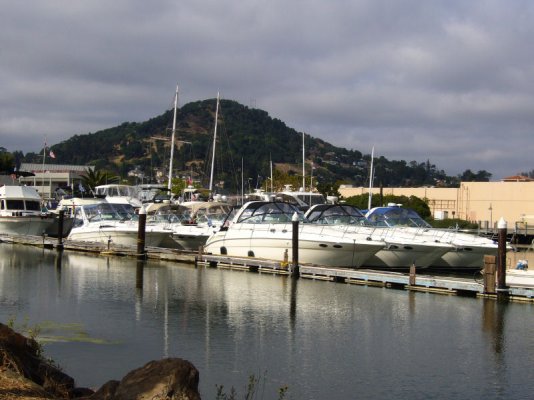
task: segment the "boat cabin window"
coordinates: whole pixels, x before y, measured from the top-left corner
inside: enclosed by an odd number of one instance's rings
[[[37,211],[41,211],[41,206],[39,201],[32,201],[26,200],[26,210]]]
[[[24,201],[22,200],[6,200],[6,209],[11,210],[24,210]]]

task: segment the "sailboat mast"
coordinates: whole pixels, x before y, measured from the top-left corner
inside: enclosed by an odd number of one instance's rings
[[[373,173],[374,155],[374,147],[373,145],[371,156],[370,170],[369,185],[369,191],[368,206],[368,210],[372,209],[371,208],[372,198],[372,187],[373,179],[374,171]]]
[[[42,197],[44,200],[44,180],[45,166],[46,150],[47,144],[46,135],[45,137],[43,153],[42,175],[41,184],[41,191]]]
[[[272,157],[270,160],[270,191],[272,194],[273,190],[273,168]]]
[[[172,184],[173,159],[174,157],[175,138],[176,124],[177,113],[178,97],[178,85],[177,85],[175,94],[174,109],[173,125],[172,128],[171,143],[170,162],[169,168],[168,185],[168,189],[171,190]]]
[[[305,187],[305,135],[303,131],[302,136],[302,176],[303,174],[302,183],[302,187],[305,192],[306,185]]]
[[[216,142],[217,134],[218,108],[219,110],[219,91],[217,94],[216,108],[215,119],[214,138],[213,139],[213,149],[212,154],[211,169],[209,187],[210,194],[211,194],[213,186],[214,165],[215,159]]]

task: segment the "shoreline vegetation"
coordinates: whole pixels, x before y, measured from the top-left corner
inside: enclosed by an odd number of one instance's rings
[[[45,357],[42,346],[37,340],[40,330],[38,326],[30,328],[25,324],[19,328],[28,334],[26,336],[14,330],[14,320],[10,320],[7,325],[0,322],[0,399],[5,400],[122,400],[145,399],[170,400],[201,400],[200,394],[198,390],[199,372],[193,364],[180,358],[167,358],[150,362],[139,368],[132,370],[119,381],[111,380],[96,390],[76,386],[74,379],[62,371],[54,361]],[[262,386],[259,378],[251,375],[246,386],[246,391],[243,395],[243,399],[255,399]],[[216,400],[238,400],[238,394],[233,386],[227,394],[223,385],[216,385],[217,391]],[[288,386],[278,388],[278,400],[283,400],[288,392]]]

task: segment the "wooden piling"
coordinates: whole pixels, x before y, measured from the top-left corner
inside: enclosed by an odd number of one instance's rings
[[[505,220],[501,217],[498,223],[498,247],[497,270],[497,287],[498,291],[502,291],[506,289],[506,244],[507,228],[507,224]]]
[[[142,259],[146,258],[145,244],[146,230],[146,211],[143,205],[139,211],[138,235],[137,244],[137,258]]]
[[[300,277],[299,260],[299,248],[298,244],[299,238],[299,221],[297,213],[295,212],[292,218],[292,262],[291,277],[297,279]]]
[[[415,286],[416,284],[416,267],[414,262],[410,267],[409,276],[409,285],[411,286]]]
[[[484,294],[496,294],[496,274],[495,276],[496,268],[496,256],[486,255],[484,257],[483,281],[484,287]]]
[[[506,282],[506,254],[507,224],[502,216],[498,222],[498,248],[497,271],[497,295],[499,300],[508,300],[508,292]]]
[[[59,251],[63,250],[63,239],[64,219],[64,210],[59,210],[58,217],[58,236],[56,248]]]

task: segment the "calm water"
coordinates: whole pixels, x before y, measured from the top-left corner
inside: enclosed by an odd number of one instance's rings
[[[75,378],[78,385],[96,388],[108,380],[121,378],[128,372],[151,360],[166,357],[180,357],[190,361],[200,370],[200,388],[203,399],[215,399],[216,385],[223,385],[228,393],[232,385],[243,399],[249,375],[260,377],[262,384],[257,399],[278,399],[277,388],[288,385],[288,399],[528,399],[534,397],[534,306],[529,304],[500,304],[491,301],[300,279],[297,283],[285,277],[215,269],[163,262],[146,262],[142,277],[134,259],[97,257],[67,252],[58,258],[56,251],[0,244],[0,321],[5,323],[14,316],[17,324],[41,325],[41,337],[46,338],[45,352]]]

